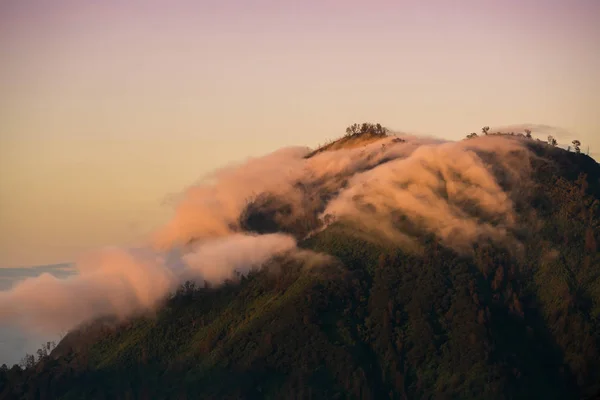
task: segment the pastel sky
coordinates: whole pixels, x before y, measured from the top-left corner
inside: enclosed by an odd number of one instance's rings
[[[396,129],[457,139],[486,125],[541,124],[562,128],[559,142],[566,143],[577,137],[596,154],[600,149],[600,0],[438,0],[402,1],[312,0],[294,1],[246,0],[182,1],[0,0],[0,267],[15,267],[72,261],[80,252],[110,244],[125,245],[137,242],[168,218],[171,209],[164,200],[216,167],[288,145],[316,145],[341,134],[347,124],[369,120]]]

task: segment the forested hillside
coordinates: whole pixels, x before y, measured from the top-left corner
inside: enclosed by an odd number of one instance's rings
[[[364,182],[365,191],[347,195],[354,201],[365,200],[344,215],[351,205],[334,203],[350,185],[343,169],[332,179],[321,178],[296,184],[309,196],[291,204],[285,196],[265,192],[247,204],[239,217],[240,230],[257,233],[284,232],[298,239],[298,251],[277,255],[259,268],[232,278],[221,285],[189,281],[152,312],[122,320],[109,317],[91,322],[68,334],[51,353],[29,367],[0,370],[0,399],[261,399],[297,398],[302,399],[592,399],[600,396],[600,165],[584,154],[571,152],[524,137],[467,139],[459,146],[477,146],[461,156],[473,156],[492,175],[494,183],[468,165],[462,170],[460,156],[448,167],[438,163],[448,146],[441,148],[434,158],[425,153],[416,163],[433,176],[443,177],[432,186],[437,196],[421,192],[419,182],[430,182],[427,174],[398,182],[405,164]],[[393,146],[410,146],[410,138],[395,138],[380,144],[366,141],[383,154],[374,164],[358,170],[373,171],[394,161]],[[333,147],[308,154],[317,157],[344,147]],[[360,126],[348,132],[347,140],[361,136]],[[403,206],[416,199],[421,202],[409,210]],[[387,132],[382,130],[368,135],[385,138]],[[369,199],[376,190],[384,194],[375,201]],[[384,192],[393,184],[405,191]],[[437,218],[447,207],[450,217]],[[509,150],[498,152],[499,143]]]

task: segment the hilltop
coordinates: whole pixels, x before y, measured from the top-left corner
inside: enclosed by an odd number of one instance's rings
[[[518,398],[575,399],[600,397],[600,165],[587,156],[524,137],[493,135],[453,143],[428,141],[406,137],[391,137],[379,124],[350,127],[345,137],[288,161],[298,172],[265,184],[266,189],[242,204],[240,212],[222,215],[229,235],[286,235],[296,239],[297,248],[279,252],[257,267],[233,274],[222,282],[189,280],[149,312],[124,318],[109,317],[87,322],[67,335],[52,352],[24,370],[18,367],[0,371],[0,398],[75,399],[142,398],[264,398],[411,399],[416,398],[507,399]],[[177,232],[202,244],[222,226],[211,222],[207,227],[181,225]],[[239,181],[235,174],[222,178],[219,194]],[[239,168],[244,182],[253,166]],[[195,220],[188,209],[182,221]]]
[[[338,139],[332,141],[321,146],[307,154],[305,158],[310,158],[322,152],[357,148],[382,139],[388,137],[388,129],[379,124],[367,123],[361,124],[353,124],[346,129],[346,135]]]

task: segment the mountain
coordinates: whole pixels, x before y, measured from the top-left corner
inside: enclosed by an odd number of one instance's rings
[[[588,156],[522,137],[480,137],[452,144],[408,137],[369,136],[362,144],[358,130],[338,143],[307,154],[303,162],[318,162],[318,172],[291,179],[292,191],[264,191],[246,202],[231,230],[261,235],[284,233],[297,239],[295,251],[279,253],[247,273],[234,275],[220,284],[189,280],[151,311],[124,318],[107,317],[90,321],[71,331],[51,353],[25,369],[17,367],[0,371],[0,399],[212,399],[309,398],[354,399],[567,399],[600,398],[600,386],[600,165]],[[186,245],[204,240],[195,230]]]

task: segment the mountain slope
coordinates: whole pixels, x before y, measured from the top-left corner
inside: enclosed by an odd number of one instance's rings
[[[287,203],[287,197],[268,193],[249,204],[240,217],[243,229],[260,233],[285,231],[298,237],[300,253],[277,256],[259,270],[218,287],[186,284],[153,313],[127,319],[98,321],[69,334],[50,356],[29,369],[3,371],[0,375],[0,398],[88,398],[93,399],[124,398],[425,398],[498,399],[531,398],[567,399],[600,397],[600,218],[597,211],[600,198],[600,166],[591,158],[528,141],[524,142],[531,154],[527,160],[520,151],[499,154],[480,137],[478,154],[515,206],[513,223],[489,215],[488,203],[477,204],[463,197],[449,203],[454,213],[479,222],[474,235],[457,242],[458,231],[431,230],[425,213],[419,218],[396,210],[375,225],[361,216],[373,208],[360,206],[359,213],[325,222],[315,216],[326,211],[321,200],[339,196],[336,185],[345,186],[344,176],[302,187],[313,201]],[[516,159],[529,166],[526,179],[504,165]],[[460,182],[467,182],[472,171],[463,170]],[[445,178],[444,191],[456,184]],[[472,225],[461,223],[460,229],[472,229]],[[384,203],[371,203],[379,211]],[[382,229],[388,222],[394,231]],[[388,163],[385,156],[377,165]],[[487,186],[484,193],[495,193]]]

